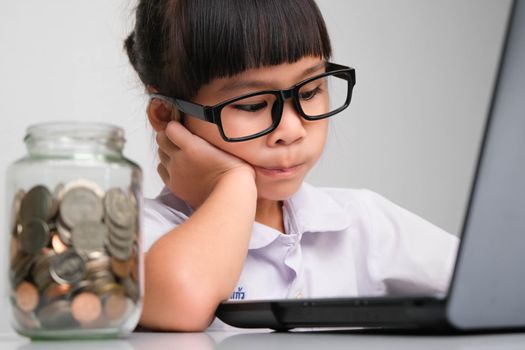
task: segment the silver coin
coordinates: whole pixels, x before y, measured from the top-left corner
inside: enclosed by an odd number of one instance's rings
[[[18,324],[27,329],[39,329],[41,326],[40,322],[34,313],[35,312],[26,312],[21,310],[17,307],[13,308],[12,309],[14,318]]]
[[[52,206],[50,210],[50,218],[55,218],[58,213],[59,205],[60,201],[59,200],[60,193],[63,191],[64,187],[65,187],[63,183],[59,183],[55,188],[55,189],[52,195]]]
[[[86,268],[88,273],[95,273],[100,271],[109,270],[111,261],[110,260],[109,256],[108,256],[104,254],[100,257],[95,259],[89,259],[86,263]]]
[[[118,246],[127,246],[133,244],[135,237],[135,231],[132,229],[125,229],[114,227],[110,225],[108,225],[109,233],[109,240],[113,243]]]
[[[60,217],[56,220],[56,228],[62,242],[68,246],[71,246],[71,232],[67,227],[62,221]]]
[[[126,194],[119,188],[113,188],[108,190],[104,198],[104,204],[107,216],[114,224],[120,227],[126,228],[132,225],[135,217],[133,206],[130,200]]]
[[[73,284],[71,289],[67,295],[67,299],[71,299],[78,294],[85,291],[89,291],[91,287],[92,283],[91,281],[87,280],[84,279],[75,284]]]
[[[37,270],[33,271],[33,279],[35,283],[35,284],[40,291],[42,291],[49,287],[53,281],[52,278],[49,273],[49,261],[47,261],[44,265],[43,264],[39,270]]]
[[[100,294],[104,292],[109,286],[114,285],[116,286],[115,280],[114,276],[110,273],[107,273],[101,276],[100,273],[96,275],[98,276],[93,277],[90,279],[91,283],[89,289],[97,294]]]
[[[81,178],[69,182],[59,191],[58,196],[59,201],[62,201],[65,194],[71,190],[75,188],[86,188],[90,190],[95,193],[98,197],[103,198],[104,192],[99,185],[95,182],[85,179]]]
[[[31,219],[39,219],[47,221],[52,213],[53,200],[50,192],[45,186],[39,185],[30,189],[26,194],[22,200],[20,206],[20,218],[21,222],[25,222]]]
[[[49,267],[51,260],[56,254],[52,249],[46,252],[39,254],[35,256],[35,261],[33,269],[31,274],[36,285],[39,290],[42,291],[46,289],[52,282],[52,279],[49,273]]]
[[[122,250],[123,249],[125,249],[128,250],[130,246],[131,248],[133,245],[133,241],[129,240],[124,240],[114,235],[111,235],[110,233],[109,239],[108,241],[109,245],[113,245],[113,246]]]
[[[114,257],[118,260],[124,261],[130,258],[132,254],[133,250],[133,241],[126,241],[122,242],[117,240],[114,235],[110,235],[109,240],[107,246],[110,255]]]
[[[110,231],[110,235],[112,235],[119,239],[121,241],[129,241],[134,239],[135,237],[136,232],[137,228],[137,224],[135,219],[134,217],[131,223],[128,227],[123,227],[116,225],[110,220],[106,220],[105,223]]]
[[[73,251],[69,250],[54,256],[51,260],[49,267],[49,272],[54,281],[60,284],[74,284],[82,280],[86,273],[86,268],[84,259],[78,254]]]
[[[87,276],[87,278],[93,281],[95,280],[114,281],[114,277],[111,271],[108,269],[109,270],[91,271]]]
[[[11,284],[12,287],[15,288],[29,275],[30,271],[34,264],[35,260],[34,255],[30,254],[18,253],[13,260],[10,265],[10,270],[9,272]]]
[[[135,224],[130,225],[128,228],[124,228],[114,225],[110,222],[106,222],[106,226],[107,225],[111,235],[115,237],[120,241],[126,242],[131,241],[134,239],[135,235]]]
[[[60,216],[62,220],[69,228],[73,228],[78,223],[84,221],[101,221],[103,217],[104,213],[102,202],[99,196],[93,191],[85,187],[76,187],[64,194],[62,202],[60,204]]]
[[[102,281],[96,280],[91,287],[91,291],[99,295],[105,295],[112,292],[117,291],[123,294],[124,292],[124,288],[113,280],[112,282]]]
[[[138,284],[134,282],[131,278],[130,279],[129,277],[122,280],[122,284],[124,288],[126,293],[132,300],[136,302],[140,297],[140,290]]]
[[[80,327],[80,324],[73,317],[71,311],[71,306],[69,300],[57,300],[45,305],[40,309],[38,310],[36,314],[43,328],[50,329],[72,329]]]
[[[74,226],[71,233],[71,241],[74,248],[78,253],[87,255],[91,253],[98,253],[103,254],[105,251],[105,247],[108,237],[108,227],[99,221],[82,221]]]
[[[22,230],[19,237],[20,249],[25,252],[31,254],[36,253],[45,247],[46,247],[49,242],[50,237],[49,230],[47,223],[39,219],[34,218],[24,222],[22,226]]]

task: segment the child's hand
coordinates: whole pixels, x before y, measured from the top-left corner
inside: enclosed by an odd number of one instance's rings
[[[159,148],[160,163],[157,170],[165,185],[176,195],[187,202],[195,209],[203,203],[221,178],[237,172],[244,173],[248,176],[252,176],[255,180],[255,171],[248,163],[212,145],[200,137],[193,134],[178,122],[171,121],[164,131],[159,131],[156,138]]]

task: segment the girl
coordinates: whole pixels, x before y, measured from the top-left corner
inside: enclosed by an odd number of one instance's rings
[[[354,69],[330,62],[331,47],[324,21],[314,0],[141,0],[136,10],[136,26],[124,43],[131,62],[151,97],[146,113],[157,135],[160,162],[158,172],[166,186],[157,198],[144,201],[145,296],[141,325],[152,329],[192,331],[206,329],[214,319],[214,311],[220,302],[229,299],[270,299],[397,294],[443,293],[447,290],[458,243],[455,237],[371,191],[313,187],[302,181],[322,154],[327,134],[328,118],[346,108],[350,102],[355,76]]]

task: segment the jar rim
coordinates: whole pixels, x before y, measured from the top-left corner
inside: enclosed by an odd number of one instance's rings
[[[113,124],[101,122],[71,121],[53,121],[34,124],[27,127],[24,141],[26,142],[37,139],[62,138],[68,138],[80,140],[86,140],[103,139],[124,142],[124,130],[120,127]]]

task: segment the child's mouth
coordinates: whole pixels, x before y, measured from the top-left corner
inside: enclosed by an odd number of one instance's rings
[[[298,173],[302,167],[303,165],[304,164],[299,164],[294,166],[286,168],[272,167],[261,167],[257,166],[255,167],[258,172],[264,175],[269,176],[274,176],[283,177],[292,176]]]

